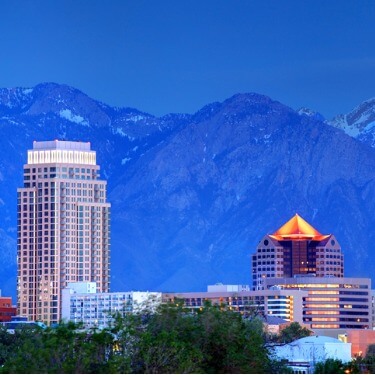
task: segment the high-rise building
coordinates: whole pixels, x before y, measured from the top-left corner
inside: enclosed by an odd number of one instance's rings
[[[275,277],[280,278],[308,275],[319,277],[343,277],[344,273],[344,263],[343,256],[340,245],[333,234],[324,235],[319,232],[297,214],[272,234],[265,235],[259,243],[256,252],[252,257],[252,267],[253,289],[258,290],[264,288],[263,282],[265,278]]]
[[[28,151],[28,159],[24,169],[24,186],[18,189],[18,207],[17,230],[18,234],[17,257],[18,268],[17,283],[17,306],[19,315],[27,316],[30,320],[42,321],[48,324],[57,323],[61,317],[61,303],[62,289],[66,287],[68,282],[95,282],[99,292],[109,292],[110,254],[110,205],[107,201],[106,192],[106,181],[99,179],[99,167],[96,163],[96,153],[90,149],[90,143],[61,141],[56,140],[44,142],[33,142],[33,149]]]

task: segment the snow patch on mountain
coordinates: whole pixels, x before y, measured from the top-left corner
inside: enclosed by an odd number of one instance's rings
[[[116,134],[120,135],[120,136],[128,138],[130,142],[132,142],[136,139],[134,137],[130,136],[126,133],[124,132],[122,128],[116,127],[118,128],[113,129],[113,133]]]
[[[61,118],[63,118],[71,122],[72,122],[86,126],[89,126],[89,122],[82,117],[83,116],[73,114],[71,110],[69,109],[62,109],[64,110],[60,110],[59,114]]]
[[[367,125],[363,130],[364,133],[371,132],[373,130],[375,130],[374,127],[375,129],[375,121],[372,122],[367,124]]]
[[[343,115],[339,115],[327,122],[330,125],[342,130],[347,134],[352,137],[357,139],[371,146],[371,147],[375,147],[375,97],[362,103],[351,111],[350,113]]]
[[[331,125],[344,131],[344,132],[352,137],[357,138],[360,133],[360,130],[357,122],[353,124],[349,124],[347,120],[347,115],[341,115],[332,120],[328,122]]]
[[[135,116],[131,116],[124,121],[128,121],[137,122],[142,120],[146,118],[145,117],[141,115],[133,115]]]
[[[311,117],[318,120],[323,121],[325,120],[324,116],[318,112],[313,110],[309,108],[303,107],[302,107],[296,111],[300,115],[304,115],[310,117]]]

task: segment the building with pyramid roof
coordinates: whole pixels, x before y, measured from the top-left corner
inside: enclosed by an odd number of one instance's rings
[[[291,301],[288,312],[279,297],[275,295],[270,307],[275,316],[282,317],[281,313],[291,313],[297,307],[302,309],[302,319],[304,324],[309,324],[315,333],[333,330],[337,333],[341,333],[348,329],[370,329],[373,325],[371,311],[371,280],[367,278],[356,278],[344,277],[344,261],[340,245],[333,234],[322,234],[297,214],[273,233],[265,235],[258,244],[256,252],[252,257],[252,289],[256,291],[271,292],[303,291],[309,294],[303,298],[302,306],[296,301]]]
[[[252,257],[252,266],[253,290],[259,290],[264,289],[264,278],[286,278],[302,276],[333,277],[343,277],[344,273],[343,258],[340,245],[333,234],[322,234],[297,214],[288,221],[273,233],[265,235],[259,243],[256,252]]]

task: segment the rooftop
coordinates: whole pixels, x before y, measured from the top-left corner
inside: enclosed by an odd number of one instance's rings
[[[279,241],[284,240],[312,240],[321,241],[330,236],[331,235],[323,235],[308,223],[300,216],[297,214],[277,230],[277,231],[269,236]]]
[[[82,142],[68,141],[55,140],[51,141],[34,141],[33,144],[33,150],[69,150],[86,151],[90,151],[90,142]]]

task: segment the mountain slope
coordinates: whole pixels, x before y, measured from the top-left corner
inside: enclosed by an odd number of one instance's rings
[[[155,284],[167,289],[202,288],[202,280],[212,283],[219,281],[232,283],[249,282],[249,257],[262,235],[275,229],[297,211],[323,232],[334,232],[342,244],[347,257],[347,273],[360,275],[365,269],[365,263],[373,261],[368,253],[374,220],[368,207],[374,207],[374,174],[373,169],[374,153],[346,135],[318,121],[299,115],[287,107],[260,95],[238,95],[226,101],[204,121],[187,126],[168,140],[162,147],[151,150],[146,160],[140,160],[111,193],[111,198],[121,209],[113,218],[114,225],[123,228],[123,233],[129,233],[128,242],[123,245],[131,256],[123,261],[114,253],[114,266],[139,276],[138,284],[145,280],[144,288]],[[145,256],[154,272],[150,273],[141,261]],[[142,252],[138,251],[137,240],[142,237]],[[188,275],[189,286],[180,283]]]
[[[339,115],[327,122],[331,125],[342,130],[349,135],[372,147],[375,147],[375,97],[362,103],[351,111],[351,112],[345,115]]]
[[[158,118],[132,108],[113,108],[90,98],[78,90],[64,85],[42,84],[30,89],[0,89],[0,217],[1,265],[0,286],[4,294],[15,294],[16,188],[22,185],[22,166],[26,161],[26,152],[35,140],[61,139],[91,141],[93,149],[97,151],[102,176],[108,179],[109,199],[112,205],[112,290],[144,289],[185,291],[205,289],[207,283],[250,283],[250,255],[263,235],[275,230],[297,212],[323,233],[334,233],[343,247],[347,274],[353,276],[374,276],[374,260],[370,252],[374,237],[374,173],[375,151],[361,142],[326,124],[318,117],[296,112],[282,104],[257,94],[238,94],[221,103],[209,104],[193,115],[173,114]]]

